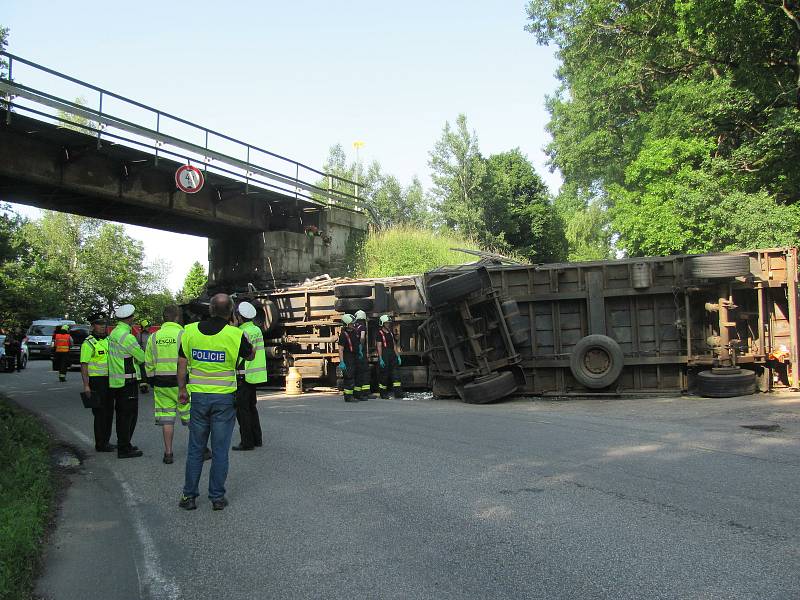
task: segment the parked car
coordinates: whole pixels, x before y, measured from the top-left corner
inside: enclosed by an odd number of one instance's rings
[[[57,328],[65,324],[70,325],[74,325],[76,321],[61,319],[40,319],[32,322],[27,331],[29,349],[31,358],[51,358],[53,351],[53,336]]]
[[[5,351],[5,345],[6,335],[0,335],[0,370],[5,371],[11,371],[16,368],[15,359],[14,357],[6,356]],[[29,357],[29,348],[24,337],[21,343],[21,367],[22,369],[26,368]]]

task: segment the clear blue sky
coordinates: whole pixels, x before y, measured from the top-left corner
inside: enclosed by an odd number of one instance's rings
[[[313,166],[321,166],[331,145],[341,142],[349,153],[354,140],[363,140],[362,161],[379,160],[385,170],[406,183],[416,174],[428,185],[428,155],[445,122],[465,112],[485,154],[520,147],[554,191],[560,179],[547,171],[542,148],[547,142],[544,96],[554,90],[557,63],[550,48],[539,47],[527,32],[524,0],[440,2],[410,0],[400,3],[355,1],[235,2],[52,2],[6,0],[0,23],[11,28],[9,51],[37,62]],[[206,261],[205,240],[132,229],[132,234],[144,240],[148,256],[166,258],[174,265],[169,287],[178,288],[192,260]],[[174,255],[176,238],[183,254]]]

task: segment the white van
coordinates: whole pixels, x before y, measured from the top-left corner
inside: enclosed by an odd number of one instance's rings
[[[60,326],[65,325],[74,325],[76,321],[61,319],[40,319],[32,322],[27,331],[29,353],[31,358],[41,357],[50,358],[53,352],[53,335]]]

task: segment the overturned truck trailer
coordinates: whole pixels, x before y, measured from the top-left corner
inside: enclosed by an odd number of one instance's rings
[[[305,379],[335,385],[339,318],[344,313],[365,310],[369,316],[370,359],[376,363],[373,335],[379,314],[392,314],[404,355],[401,374],[405,388],[431,388],[436,396],[460,396],[465,402],[488,403],[515,394],[571,396],[640,394],[693,391],[710,396],[730,396],[765,391],[776,385],[797,387],[798,331],[797,250],[792,247],[723,254],[661,257],[537,265],[507,265],[486,259],[474,264],[437,269],[422,276],[361,280],[320,279],[284,289],[238,295],[260,301],[271,375],[284,374],[289,366],[297,366]]]

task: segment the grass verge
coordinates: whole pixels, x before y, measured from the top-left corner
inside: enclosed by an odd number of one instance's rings
[[[372,230],[365,239],[359,253],[356,270],[356,277],[386,277],[400,275],[420,274],[440,266],[462,264],[478,260],[475,256],[451,250],[451,248],[462,248],[480,250],[480,246],[451,232],[430,230],[411,226],[398,226],[383,230]]]
[[[0,491],[0,600],[20,600],[32,598],[33,586],[43,540],[49,522],[55,489],[50,460],[50,439],[46,430],[33,416],[13,406],[5,399],[0,396]]]

